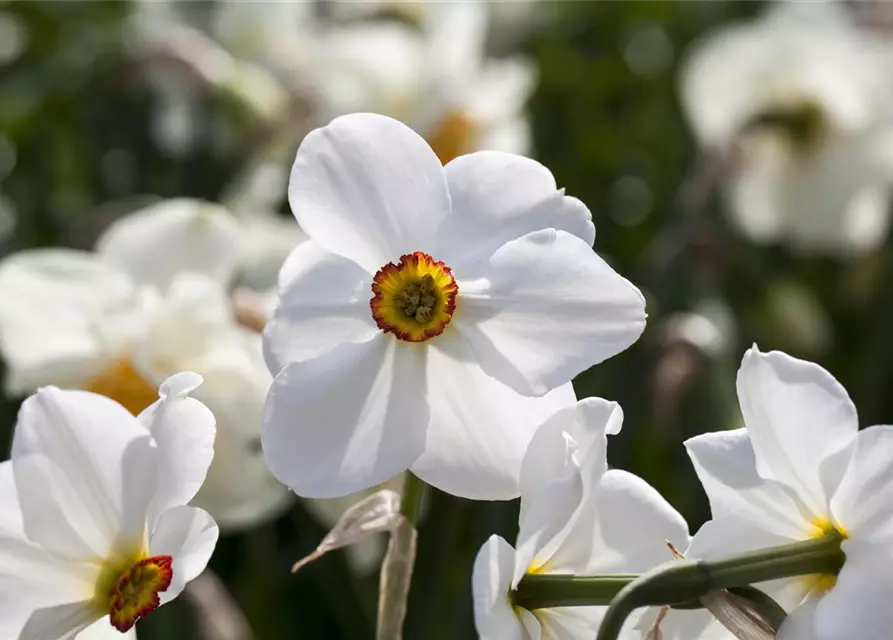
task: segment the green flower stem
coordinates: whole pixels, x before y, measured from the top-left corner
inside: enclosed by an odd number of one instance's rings
[[[841,547],[842,537],[835,531],[819,538],[760,550],[713,561],[697,560],[672,561],[639,576],[626,574],[594,576],[550,575],[525,575],[512,596],[513,603],[528,610],[566,606],[609,606],[596,640],[615,640],[628,615],[637,608],[644,606],[676,605],[688,608],[702,596],[714,590],[745,586],[774,579],[813,574],[837,574],[845,561]]]
[[[627,617],[636,609],[643,606],[672,604],[696,599],[714,590],[753,584],[770,580],[812,574],[838,574],[846,558],[841,548],[842,538],[836,531],[816,539],[765,549],[715,561],[685,560],[669,563],[644,574],[621,589],[609,607],[595,640],[616,640]]]
[[[417,525],[422,503],[427,486],[425,483],[411,472],[407,471],[405,475],[402,493],[400,513],[405,517],[415,526]]]

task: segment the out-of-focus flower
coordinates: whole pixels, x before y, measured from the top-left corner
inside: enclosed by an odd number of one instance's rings
[[[572,400],[571,379],[580,372],[630,346],[645,328],[644,297],[593,252],[594,228],[587,207],[557,188],[552,174],[537,162],[511,154],[484,152],[463,156],[444,167],[423,139],[400,122],[374,114],[353,114],[308,134],[298,151],[289,186],[291,208],[309,238],[289,256],[280,275],[281,302],[265,330],[265,357],[276,376],[265,407],[263,447],[271,471],[300,495],[311,497],[336,497],[374,486],[409,468],[431,485],[458,496],[500,500],[517,496],[520,459],[532,433],[545,416]]]
[[[18,395],[47,384],[94,391],[116,400],[136,415],[154,401],[156,386],[172,373],[187,369],[202,373],[206,383],[195,393],[218,417],[217,455],[197,500],[226,528],[250,524],[283,508],[289,493],[267,472],[259,444],[263,402],[271,380],[262,357],[259,335],[238,325],[233,317],[225,287],[237,265],[239,226],[224,210],[206,203],[178,200],[165,202],[124,218],[109,227],[98,242],[96,254],[55,248],[16,253],[0,263],[0,348],[7,365],[6,392]]]
[[[685,443],[710,502],[713,518],[694,535],[688,557],[709,558],[815,538],[836,531],[842,538],[846,561],[839,575],[812,575],[760,585],[791,613],[777,634],[780,640],[860,638],[866,640],[888,639],[893,617],[888,603],[893,595],[893,582],[889,570],[893,556],[893,426],[875,426],[859,431],[856,410],[844,389],[828,372],[816,365],[777,352],[761,353],[755,346],[745,354],[738,377],[738,394],[746,427],[740,430],[705,434]]]
[[[689,539],[686,521],[651,487],[636,476],[617,469],[607,470],[605,434],[616,434],[622,426],[622,410],[614,403],[591,397],[556,413],[537,430],[524,456],[521,471],[521,496],[520,529],[515,549],[499,536],[492,536],[479,551],[473,571],[475,622],[482,639],[534,639],[577,640],[593,638],[607,607],[561,607],[531,611],[512,604],[511,593],[526,574],[573,574],[584,575],[643,572],[672,559],[665,541],[685,546]],[[642,637],[631,628],[624,638]]]
[[[182,372],[161,384],[160,398],[136,418],[119,404],[97,394],[46,387],[23,403],[15,433],[11,459],[0,466],[0,635],[22,639],[69,638],[82,630],[81,639],[105,636],[96,624],[129,632],[137,620],[176,597],[205,567],[217,542],[218,527],[207,512],[187,505],[202,484],[213,455],[214,417],[203,404],[187,396],[202,382],[199,375]]]
[[[357,23],[330,29],[320,41],[319,68],[324,70],[316,87],[322,97],[320,106],[322,119],[357,111],[375,111],[405,122],[426,138],[443,164],[460,155],[478,150],[489,149],[523,154],[529,150],[529,129],[523,109],[536,81],[533,65],[518,57],[494,59],[486,56],[485,49],[490,5],[482,2],[433,3],[422,13],[421,28],[416,29],[396,21]]]
[[[729,27],[698,44],[690,56],[682,74],[681,100],[701,145],[726,151],[734,158],[728,193],[733,220],[751,237],[761,242],[786,241],[805,251],[845,255],[875,247],[886,237],[890,207],[890,186],[893,174],[893,77],[889,72],[893,47],[849,23],[844,9],[833,4],[783,4],[756,21]]]

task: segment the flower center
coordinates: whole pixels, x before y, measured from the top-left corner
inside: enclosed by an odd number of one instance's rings
[[[827,118],[819,105],[811,100],[806,99],[769,109],[755,116],[745,126],[745,131],[759,130],[774,131],[785,136],[796,151],[805,152],[810,150],[822,137],[827,132],[829,125]]]
[[[100,612],[109,614],[111,624],[122,633],[132,628],[138,619],[146,616],[160,605],[159,593],[168,590],[173,576],[172,561],[171,556],[163,555],[144,557],[138,555],[134,558],[114,563],[103,571],[98,581],[94,599]]]
[[[470,151],[473,146],[473,141],[477,134],[477,127],[474,121],[462,111],[456,110],[449,112],[441,119],[428,138],[428,142],[441,162],[445,165],[458,156]]]
[[[107,366],[98,374],[83,386],[84,390],[100,394],[117,401],[135,416],[158,399],[158,392],[138,371],[131,361],[123,359],[114,362]]]
[[[374,277],[372,285],[373,296],[370,301],[373,317],[382,331],[393,334],[399,339],[411,342],[422,342],[442,333],[455,311],[458,288],[449,268],[429,255],[421,252],[401,256],[398,264],[388,263],[379,270]]]

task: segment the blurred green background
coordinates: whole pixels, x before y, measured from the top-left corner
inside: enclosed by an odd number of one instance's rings
[[[849,261],[794,256],[782,248],[757,246],[733,233],[721,213],[722,204],[710,188],[709,161],[701,162],[677,103],[677,65],[689,42],[712,27],[761,10],[758,2],[584,2],[552,3],[553,19],[518,36],[509,47],[529,54],[539,67],[540,81],[530,102],[535,156],[553,171],[559,185],[591,207],[597,230],[596,249],[648,296],[649,324],[636,346],[581,376],[575,384],[579,396],[599,396],[620,401],[626,416],[623,432],[611,441],[610,462],[650,481],[685,515],[694,530],[707,516],[706,503],[680,442],[689,436],[740,425],[733,378],[742,353],[751,343],[821,362],[849,389],[865,424],[882,423],[893,415],[893,394],[888,393],[893,371],[893,257],[887,249]],[[146,194],[217,199],[251,159],[260,124],[250,108],[225,91],[205,90],[198,95],[202,115],[190,149],[178,156],[158,147],[151,134],[150,117],[159,100],[140,64],[129,53],[125,22],[134,7],[126,2],[18,2],[0,5],[0,255],[24,248],[59,245],[86,248],[129,198]],[[210,565],[245,612],[256,638],[372,638],[378,576],[354,576],[342,552],[332,554],[292,576],[290,563],[314,549],[326,529],[298,504],[278,521],[241,535],[222,538]],[[517,525],[517,503],[473,503],[434,491],[427,505],[404,637],[430,640],[474,637],[469,573],[477,549],[492,532],[513,540]],[[202,637],[192,606],[182,597],[139,624],[142,639]],[[0,436],[8,443],[19,402],[0,404]]]

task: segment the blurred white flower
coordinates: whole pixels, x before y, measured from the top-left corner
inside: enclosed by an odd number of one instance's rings
[[[202,382],[195,373],[180,373],[161,384],[160,398],[136,418],[118,404],[98,394],[45,387],[24,402],[15,431],[11,459],[0,466],[0,636],[32,640],[72,637],[82,630],[81,639],[105,636],[95,624],[128,632],[137,620],[176,597],[189,582],[203,571],[215,547],[219,531],[213,519],[201,509],[186,506],[201,485],[213,456],[214,417],[201,403],[187,396]]]
[[[512,603],[510,594],[526,574],[573,574],[584,575],[643,572],[673,559],[665,542],[684,547],[690,538],[685,520],[652,488],[639,478],[624,471],[606,468],[606,434],[616,434],[622,426],[622,411],[616,403],[590,397],[553,415],[535,433],[522,461],[520,528],[515,549],[499,536],[492,536],[479,551],[472,574],[476,628],[483,640],[537,640],[542,637],[557,640],[589,640],[595,636],[607,607],[558,607],[529,611]],[[643,637],[631,627],[622,638]],[[634,620],[649,612],[645,610],[636,613]]]
[[[758,20],[726,28],[695,46],[682,72],[681,100],[700,144],[734,154],[728,197],[734,220],[750,237],[763,242],[787,241],[800,250],[845,255],[874,248],[885,239],[891,206],[890,186],[893,175],[893,77],[890,73],[892,45],[854,27],[842,7],[832,3],[783,3]]]
[[[320,74],[315,86],[321,96],[320,119],[326,121],[335,116],[358,111],[375,111],[405,122],[426,138],[444,164],[462,154],[485,149],[524,154],[529,150],[529,129],[524,110],[535,81],[534,65],[521,58],[488,58],[485,51],[490,4],[481,2],[431,3],[421,15],[421,29],[416,29],[396,21],[378,21],[355,23],[329,29],[320,40],[317,66]]]
[[[306,497],[336,497],[374,486],[409,468],[431,485],[458,496],[500,500],[516,496],[520,459],[532,432],[544,417],[573,399],[569,382],[576,374],[630,346],[645,328],[644,300],[638,290],[616,273],[591,250],[595,232],[587,207],[557,188],[551,172],[533,160],[493,151],[459,157],[444,168],[429,146],[410,129],[389,117],[354,113],[308,134],[298,151],[289,186],[291,208],[309,238],[290,255],[280,274],[280,304],[265,329],[265,357],[276,377],[266,403],[263,436],[265,457],[275,476]]]
[[[123,218],[109,227],[98,242],[96,254],[56,248],[19,252],[0,262],[0,320],[0,349],[7,365],[5,388],[9,394],[21,394],[47,384],[90,390],[111,397],[136,415],[154,401],[156,385],[173,373],[186,369],[200,372],[206,380],[196,394],[218,417],[217,456],[197,500],[227,529],[250,524],[276,513],[288,503],[288,492],[267,471],[259,445],[263,403],[271,378],[263,361],[259,335],[239,326],[233,317],[225,287],[237,265],[239,225],[223,209],[206,203],[173,199]]]
[[[889,569],[893,560],[893,426],[875,426],[859,431],[856,410],[845,390],[828,372],[816,365],[776,352],[762,353],[755,346],[744,355],[737,383],[745,429],[699,435],[685,444],[710,501],[713,519],[704,525],[693,538],[688,557],[711,558],[818,537],[836,530],[844,539],[842,547],[847,559],[839,575],[813,575],[761,584],[790,614],[779,631],[778,640],[887,639],[893,622],[893,611],[887,604],[893,596],[893,582]]]

